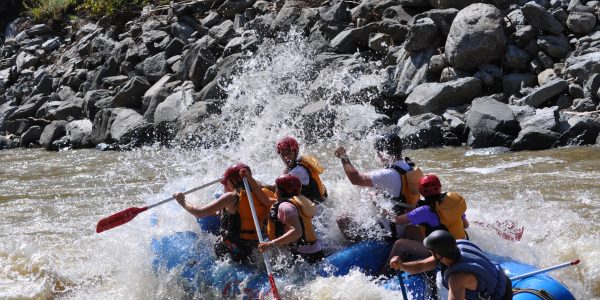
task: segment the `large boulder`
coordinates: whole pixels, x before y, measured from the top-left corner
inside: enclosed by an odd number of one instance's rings
[[[562,24],[557,20],[554,17],[547,9],[540,5],[532,1],[525,4],[521,9],[522,12],[526,19],[528,24],[540,30],[553,34],[559,34],[563,32],[564,28]]]
[[[152,125],[148,123],[144,120],[143,116],[134,110],[130,109],[125,109],[118,113],[111,127],[111,136],[114,141],[120,144],[128,144],[133,142],[135,144],[143,144],[152,140]]]
[[[408,149],[418,149],[432,147],[438,147],[443,145],[442,130],[443,121],[441,117],[431,113],[426,113],[424,114],[412,117],[402,118],[399,123],[400,130],[398,134],[402,140],[402,145]]]
[[[150,84],[144,77],[136,76],[128,81],[119,91],[115,96],[112,102],[112,107],[121,107],[140,108],[142,103],[142,97],[146,91],[150,88]]]
[[[570,125],[570,128],[564,132],[562,134],[554,144],[553,147],[575,146],[586,145],[591,145],[596,143],[597,138],[600,133],[600,124],[595,120],[589,117],[581,116],[577,116],[568,120],[568,124]]]
[[[412,116],[430,112],[436,114],[440,114],[450,107],[460,106],[469,102],[480,94],[482,90],[481,84],[478,79],[471,77],[466,77],[442,83],[424,83],[416,87],[408,97],[405,102],[409,113]]]
[[[154,115],[154,126],[160,139],[164,141],[172,139],[175,135],[176,131],[180,129],[177,121],[182,114],[193,104],[194,100],[191,89],[184,91],[179,91],[172,94],[157,106]]]
[[[582,84],[588,80],[592,74],[600,73],[600,52],[594,52],[579,56],[572,56],[566,59],[565,64],[564,74],[568,77],[573,78],[576,83]]]
[[[480,148],[502,146],[509,147],[520,130],[518,121],[515,118],[511,109],[505,104],[490,97],[484,97],[473,100],[470,108],[466,113],[466,124],[470,130],[467,144],[474,148]]]
[[[513,113],[519,124],[522,129],[533,127],[552,131],[556,130],[559,126],[559,108],[556,106],[538,109],[528,106],[511,106],[510,107],[513,111]]]
[[[54,121],[46,126],[41,134],[39,142],[41,146],[48,150],[59,150],[54,142],[58,140],[66,135],[66,126],[69,122],[62,120],[57,120],[59,121]]]
[[[551,148],[558,138],[559,138],[560,134],[552,131],[540,128],[534,127],[527,127],[520,131],[518,136],[513,142],[511,146],[511,151],[534,150],[542,150]]]
[[[428,49],[416,53],[412,53],[403,48],[400,51],[393,77],[393,83],[391,89],[394,89],[389,93],[396,97],[405,98],[412,93],[415,88],[421,84],[426,82],[429,63],[434,53],[433,49]]]
[[[483,64],[502,57],[505,47],[506,41],[502,23],[504,17],[501,11],[492,5],[478,3],[469,6],[459,12],[453,22],[445,45],[446,56],[450,64],[456,68],[466,70],[471,70]]]
[[[66,135],[68,139],[72,149],[88,148],[92,148],[94,145],[92,141],[92,122],[87,119],[82,120],[78,120],[70,122],[66,126]]]
[[[37,111],[42,105],[48,101],[49,97],[40,94],[34,96],[29,98],[11,114],[9,118],[14,120],[15,119],[31,117],[35,116]]]
[[[528,105],[534,107],[539,107],[547,101],[565,91],[568,90],[569,85],[568,81],[560,78],[556,78],[548,82],[542,86],[537,88],[530,94],[522,98],[518,102],[518,104],[523,105]]]
[[[20,140],[20,146],[23,147],[28,147],[26,148],[33,147],[39,145],[39,142],[43,129],[41,126],[32,126],[27,129],[27,131],[22,134]]]

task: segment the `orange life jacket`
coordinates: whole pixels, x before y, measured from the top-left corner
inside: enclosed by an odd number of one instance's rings
[[[239,238],[247,240],[258,240],[258,235],[257,235],[253,218],[249,203],[249,200],[246,191],[242,189],[238,194],[239,197],[238,212],[240,219],[240,225]],[[257,197],[253,192],[254,205],[256,210],[257,217],[259,222],[259,228],[263,228],[269,213],[269,208],[262,205],[261,201],[256,201]],[[263,191],[265,190],[263,187]]]

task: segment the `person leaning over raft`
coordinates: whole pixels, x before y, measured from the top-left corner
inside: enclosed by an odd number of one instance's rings
[[[313,202],[299,194],[302,187],[300,179],[292,174],[285,174],[280,176],[276,180],[276,188],[277,198],[276,202],[272,205],[267,226],[267,231],[270,241],[260,243],[258,247],[261,252],[267,251],[270,248],[288,245],[294,258],[300,257],[309,263],[316,263],[324,258],[324,253],[318,240],[312,222],[312,217],[316,214],[317,208]]]
[[[366,173],[360,173],[351,163],[344,147],[340,147],[335,150],[335,156],[341,159],[345,174],[353,185],[364,187],[373,187],[380,191],[384,192],[394,204],[393,209],[394,215],[399,215],[411,210],[411,207],[415,207],[418,200],[419,200],[418,181],[422,174],[419,168],[414,168],[414,165],[409,158],[402,159],[402,143],[400,137],[394,133],[388,133],[383,136],[376,139],[374,146],[382,163],[386,165],[386,168]],[[391,223],[385,218],[381,218],[380,222],[385,228],[389,230],[393,239],[405,237],[421,241],[422,237],[420,232],[416,226],[402,225]],[[343,217],[337,220],[339,226],[346,238],[352,241],[356,241],[362,239],[350,231],[353,221],[348,217]]]
[[[512,299],[512,283],[501,266],[488,259],[479,247],[467,240],[457,240],[448,232],[444,230],[435,230],[422,242],[432,255],[420,261],[404,262],[397,256],[393,257],[389,264],[395,269],[415,274],[433,270],[439,265],[441,269],[443,286],[449,290],[448,296],[449,300],[467,299],[472,300],[484,299],[499,300]]]
[[[249,167],[241,162],[228,167],[223,175],[222,183],[225,189],[225,193],[212,202],[199,208],[192,205],[185,201],[185,196],[182,192],[174,194],[175,199],[186,210],[198,218],[213,216],[221,210],[221,221],[220,236],[214,247],[217,257],[222,258],[228,255],[236,262],[253,262],[252,254],[258,246],[258,238],[248,200],[247,192],[244,188],[242,177],[246,177],[251,188],[258,219],[262,228],[268,216],[270,201],[268,197],[253,178]]]
[[[396,224],[412,224],[419,225],[425,237],[437,230],[444,230],[448,231],[457,239],[469,239],[465,229],[468,228],[469,224],[465,214],[467,208],[465,200],[460,194],[452,192],[442,193],[442,186],[438,177],[432,174],[428,174],[420,179],[419,184],[419,189],[420,193],[426,200],[420,201],[417,208],[407,213],[395,217]],[[400,239],[395,242],[388,259],[394,256],[399,256],[403,261],[407,261],[425,258],[429,256],[428,250],[419,241],[404,239]]]
[[[323,172],[323,169],[314,157],[307,155],[299,156],[299,145],[295,138],[287,136],[279,140],[276,145],[277,152],[286,166],[283,174],[291,174],[299,178],[302,184],[301,194],[315,203],[322,203],[327,197],[327,191],[321,180],[319,175]],[[270,186],[271,190],[274,191],[276,187]]]

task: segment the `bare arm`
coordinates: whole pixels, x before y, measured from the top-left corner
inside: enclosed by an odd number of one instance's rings
[[[411,223],[408,217],[408,214],[401,214],[403,215],[396,216],[395,219],[395,223],[400,224],[406,224]]]
[[[263,252],[267,250],[268,248],[273,247],[279,247],[284,246],[297,241],[302,237],[302,231],[300,221],[298,216],[294,217],[296,218],[291,218],[287,220],[283,223],[286,229],[288,229],[283,235],[271,241],[265,242],[259,244],[259,250]]]
[[[277,201],[275,200],[271,200],[262,190],[262,186],[260,186],[252,176],[250,172],[249,173],[247,169],[241,169],[240,171],[240,175],[247,178],[248,182],[249,185],[254,195],[262,206],[269,208]]]
[[[428,257],[424,259],[417,261],[406,262],[402,262],[399,256],[394,256],[390,261],[390,266],[395,269],[407,272],[413,274],[421,273],[435,269],[437,266],[437,262],[433,256]]]
[[[346,175],[350,182],[354,185],[365,187],[373,187],[373,184],[368,174],[359,172],[351,163],[347,155],[344,147],[339,147],[335,152],[335,156],[341,159],[342,164]]]
[[[448,298],[450,300],[461,300],[465,299],[466,290],[477,290],[477,278],[473,274],[469,273],[465,273],[459,272],[461,273],[455,273],[450,276],[448,280],[448,289],[449,287]]]
[[[198,218],[203,218],[208,216],[215,215],[219,211],[225,208],[229,205],[233,203],[237,198],[237,194],[230,192],[224,194],[216,200],[206,205],[199,208],[185,201],[185,196],[183,193],[179,193],[173,194],[178,203],[191,214]]]

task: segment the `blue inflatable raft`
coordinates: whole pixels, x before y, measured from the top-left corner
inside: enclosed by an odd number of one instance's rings
[[[162,270],[178,272],[181,285],[190,293],[212,293],[218,297],[232,297],[248,299],[257,299],[271,292],[266,272],[253,266],[219,261],[214,253],[212,243],[206,239],[200,239],[194,231],[178,232],[152,240],[153,264],[155,272]],[[320,263],[304,274],[307,280],[319,276],[325,277],[346,275],[353,269],[359,269],[366,274],[374,276],[384,265],[392,244],[376,241],[366,241],[355,244],[329,255]],[[513,288],[516,292],[513,300],[553,299],[570,300],[575,298],[565,286],[545,273],[513,281]],[[430,289],[427,284],[427,278],[423,275],[413,275],[403,274],[404,286],[413,299],[429,299]],[[535,267],[520,263],[509,258],[490,255],[492,259],[503,266],[509,273],[509,277],[535,271]],[[199,221],[204,233],[216,233],[218,229],[218,219],[206,218]],[[400,291],[400,285],[397,277],[378,282],[387,289]],[[277,275],[278,284],[286,284],[286,278]],[[293,283],[297,283],[297,277]]]

